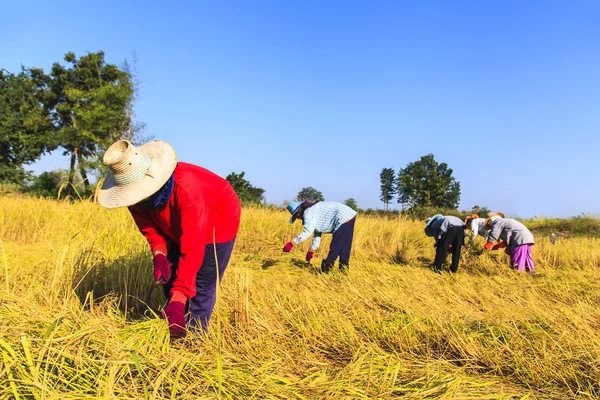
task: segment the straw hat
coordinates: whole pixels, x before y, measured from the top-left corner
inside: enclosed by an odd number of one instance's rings
[[[465,225],[467,225],[468,228],[470,223],[470,222],[475,219],[477,219],[479,218],[478,214],[473,214],[471,215],[466,217],[464,221]]]
[[[492,222],[499,218],[505,218],[505,217],[504,213],[500,212],[494,213],[490,212],[488,213],[488,217],[484,222],[484,226],[487,230],[488,229],[491,227]]]
[[[109,167],[111,172],[103,183],[98,198],[100,205],[109,209],[133,205],[147,198],[159,190],[170,178],[177,164],[177,155],[172,146],[163,141],[155,140],[138,147],[125,140],[119,140],[108,148],[103,158],[104,164]]]

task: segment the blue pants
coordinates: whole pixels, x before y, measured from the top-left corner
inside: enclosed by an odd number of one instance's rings
[[[213,311],[216,300],[216,296],[217,278],[215,256],[215,245],[209,243],[205,248],[204,258],[201,266],[196,276],[196,295],[189,300],[186,308],[190,315],[188,323],[192,328],[198,328],[198,324],[204,332],[206,331]],[[216,244],[216,250],[219,267],[219,278],[222,279],[230,259],[235,243],[235,238],[228,242]],[[180,255],[180,247],[174,244],[169,250],[167,257],[172,264],[172,276],[169,282],[163,286],[166,298],[170,298],[170,292],[175,279]]]
[[[354,228],[356,218],[353,218],[341,225],[333,234],[331,245],[328,255],[325,261],[330,265],[334,264],[339,256],[341,265],[348,265],[350,256],[353,238]]]

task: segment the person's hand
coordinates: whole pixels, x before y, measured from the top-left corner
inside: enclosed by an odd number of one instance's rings
[[[290,252],[292,249],[294,245],[293,242],[289,242],[284,246],[283,251],[286,252]]]
[[[157,284],[166,284],[170,280],[171,276],[171,264],[165,255],[161,253],[157,253],[154,257],[153,261],[154,265],[154,279]]]
[[[507,246],[506,242],[503,241],[497,244],[492,247],[492,250],[496,250],[504,248],[508,247]]]
[[[186,336],[185,308],[185,303],[178,301],[172,300],[163,311],[162,316],[164,318],[168,321],[170,334],[170,337],[174,339],[177,338],[181,338]]]
[[[309,250],[306,255],[306,260],[309,264],[310,263],[312,258],[313,258],[314,254],[314,251],[313,250]]]
[[[492,242],[486,242],[485,246],[484,244],[484,249],[489,250],[493,249],[494,246]]]

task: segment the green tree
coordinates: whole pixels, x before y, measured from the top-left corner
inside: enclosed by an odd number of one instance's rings
[[[416,207],[426,207],[447,208],[456,209],[460,200],[460,183],[456,181],[452,174],[453,172],[446,163],[438,163],[435,159],[433,154],[428,154],[417,161],[409,163],[406,168],[400,170],[398,175],[397,184],[398,202],[404,206],[412,209]]]
[[[396,192],[395,177],[395,171],[391,168],[383,168],[380,174],[380,180],[381,184],[380,193],[380,199],[384,204],[384,211],[388,211],[390,201],[393,199]]]
[[[43,154],[56,148],[57,142],[55,135],[56,130],[50,119],[50,111],[42,104],[47,97],[47,80],[42,70],[22,68],[21,72],[16,75],[0,69],[0,181],[23,184],[28,176],[23,167],[24,164],[28,164],[36,160]]]
[[[481,207],[477,205],[474,205],[471,211],[473,214],[476,214],[483,218],[484,217],[486,217],[491,210],[484,206],[482,207]]]
[[[53,64],[49,77],[50,95],[46,102],[46,107],[51,108],[53,121],[58,130],[58,136],[65,155],[70,155],[68,194],[71,194],[77,165],[85,186],[89,190],[90,184],[87,171],[94,170],[100,165],[99,154],[115,141],[130,134],[132,125],[131,105],[134,99],[134,90],[131,73],[125,68],[121,69],[113,64],[107,64],[102,51],[82,56],[78,59],[72,52],[66,54],[64,59],[68,64],[68,68],[57,63]]]
[[[231,185],[237,194],[241,202],[250,203],[260,203],[264,201],[264,196],[265,190],[260,188],[254,187],[249,181],[244,178],[245,172],[238,174],[232,172],[228,175],[227,175],[226,179]]]
[[[296,198],[296,201],[306,201],[313,202],[324,201],[324,198],[322,192],[321,192],[316,189],[312,187],[303,187],[299,192]]]
[[[353,198],[349,198],[345,200],[344,199],[344,204],[349,207],[356,211],[358,211],[359,208],[357,203],[355,199]]]

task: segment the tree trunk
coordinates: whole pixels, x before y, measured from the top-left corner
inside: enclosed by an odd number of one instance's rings
[[[78,165],[83,181],[85,188],[86,196],[89,192],[90,186],[90,183],[84,166],[82,162],[82,157],[80,153],[78,153]]]
[[[76,160],[78,152],[78,148],[76,146],[71,152],[71,156],[69,174],[68,178],[67,195],[72,197],[73,195],[74,186],[73,185],[75,173],[75,168]]]

